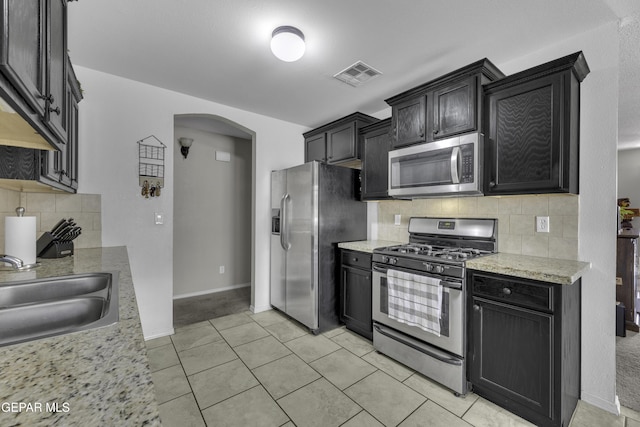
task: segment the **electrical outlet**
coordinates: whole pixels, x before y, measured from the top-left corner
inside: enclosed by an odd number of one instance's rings
[[[394,217],[394,225],[401,225],[401,215],[399,214],[395,214]]]
[[[549,221],[549,217],[547,216],[537,216],[536,219],[536,231],[538,232],[542,232],[549,233],[549,228],[550,226]]]
[[[225,266],[223,265],[221,266],[219,266],[219,274],[224,274],[225,272]]]

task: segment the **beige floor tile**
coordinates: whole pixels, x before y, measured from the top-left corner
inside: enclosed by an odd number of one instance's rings
[[[279,323],[288,320],[288,317],[282,313],[274,309],[269,310],[254,314],[249,315],[253,320],[259,324],[264,327],[277,323]]]
[[[320,375],[295,355],[290,355],[254,369],[253,372],[260,382],[276,400],[320,378]]]
[[[203,410],[215,404],[235,395],[254,387],[259,384],[252,374],[241,361],[237,359],[227,363],[198,373],[188,377],[190,383],[199,406]]]
[[[269,335],[267,331],[255,322],[248,323],[226,329],[220,330],[221,334],[231,347],[233,347],[251,342]]]
[[[382,371],[377,371],[345,390],[347,395],[382,423],[387,426],[393,426],[397,425],[406,418],[421,405],[426,401],[426,398]]]
[[[272,336],[268,336],[252,342],[235,347],[234,350],[247,366],[248,368],[252,369],[291,354],[290,350]]]
[[[183,332],[187,330],[201,328],[199,327],[204,327],[211,323],[208,322],[210,321],[203,321],[195,323],[194,323],[182,326],[180,326],[175,328],[175,333],[178,333]]]
[[[533,426],[535,425],[490,402],[482,398],[478,398],[475,402],[463,417],[464,420],[476,427],[516,427]]]
[[[260,385],[255,387],[208,408],[202,412],[207,425],[219,427],[236,427],[240,426],[245,427],[278,427],[287,422],[289,418],[269,395]]]
[[[208,322],[204,322],[203,327],[194,328],[183,330],[170,337],[177,351],[179,352],[223,339],[215,328]]]
[[[250,316],[245,313],[239,313],[209,320],[211,321],[209,322],[219,331],[241,325],[254,322],[253,321]]]
[[[363,410],[355,416],[348,421],[341,426],[343,427],[383,427],[383,424],[382,424],[367,412]]]
[[[323,333],[322,335],[328,338],[331,338],[335,336],[345,332],[346,331],[346,327],[345,326],[341,326]]]
[[[164,336],[162,337],[153,339],[146,341],[145,342],[146,348],[149,349],[158,347],[172,343],[170,336]]]
[[[159,403],[164,403],[183,395],[191,393],[191,388],[181,365],[177,365],[162,370],[156,371],[152,373],[152,379],[155,387],[156,399]]]
[[[414,372],[413,370],[398,362],[382,354],[375,351],[372,351],[361,358],[398,380],[403,381],[410,377]]]
[[[310,366],[337,387],[342,390],[352,385],[358,381],[371,374],[378,369],[345,349],[341,349],[310,363]]]
[[[151,372],[167,368],[168,367],[181,364],[176,352],[172,344],[162,346],[149,349],[147,351]]]
[[[343,333],[331,338],[334,342],[340,345],[350,351],[356,355],[361,357],[370,352],[374,350],[371,341],[361,337],[349,331]]]
[[[429,379],[417,373],[416,373],[403,382],[405,384],[421,394],[461,418],[479,397],[471,392],[465,396],[456,397],[452,391]]]
[[[238,357],[225,341],[217,341],[212,343],[189,349],[179,353],[179,357],[187,376],[219,365],[230,361]]]
[[[625,427],[625,416],[617,416],[583,401],[579,400],[570,423],[570,427],[589,427],[596,426],[619,427]],[[627,421],[627,427],[629,427],[628,420]]]
[[[163,427],[205,427],[204,421],[199,410],[193,394],[188,394],[159,405],[159,412]]]
[[[321,335],[317,336],[306,334],[302,336],[285,343],[285,345],[295,353],[307,363],[318,359],[340,349],[341,347],[329,339]]]
[[[431,401],[427,401],[401,423],[400,423],[399,427],[472,427],[471,425],[460,418]]]
[[[270,333],[280,341],[284,343],[296,338],[302,336],[310,334],[308,330],[304,328],[300,325],[292,321],[287,320],[287,321],[276,323],[265,327]]]
[[[325,379],[322,378],[278,400],[278,404],[282,407],[297,427],[328,427],[339,426],[360,412],[361,408],[334,386]]]

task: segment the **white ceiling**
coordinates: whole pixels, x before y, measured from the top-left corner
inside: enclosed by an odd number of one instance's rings
[[[499,65],[560,40],[610,22],[621,20],[620,125],[620,143],[640,142],[640,0],[359,0],[86,0],[69,3],[68,48],[74,64],[158,86],[238,108],[310,127],[318,126],[356,111],[373,114],[387,108],[384,99],[484,57]],[[269,50],[271,31],[281,25],[295,25],[305,34],[307,49],[304,57],[296,63],[280,62]],[[355,89],[331,77],[360,59],[384,74]]]

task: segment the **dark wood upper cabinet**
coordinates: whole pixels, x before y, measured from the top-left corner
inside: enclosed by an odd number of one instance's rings
[[[580,83],[588,73],[589,69],[582,53],[579,52],[510,76],[484,86],[487,136],[485,142],[485,195],[545,193],[578,193],[579,135]]]
[[[305,141],[305,162],[316,160],[321,162],[325,162],[331,164],[339,164],[347,166],[360,165],[360,154],[358,136],[359,128],[378,121],[376,118],[357,112],[307,132],[303,134]]]
[[[424,95],[398,103],[392,106],[392,134],[394,147],[400,147],[425,142],[426,140],[427,95]]]
[[[48,105],[46,109],[45,121],[61,142],[66,144],[67,136],[67,56],[67,25],[66,0],[49,0],[47,4],[48,34],[47,52],[47,99]]]
[[[67,105],[67,0],[0,0],[2,29],[0,35],[0,96],[39,134],[53,147],[59,150],[67,141],[68,110]]]
[[[463,133],[482,130],[482,85],[504,77],[503,73],[487,59],[483,59],[386,100],[392,108],[392,140],[394,149],[410,145],[435,141]]]
[[[45,93],[46,89],[45,74],[46,58],[45,54],[46,42],[45,28],[46,23],[45,0],[1,0],[2,13],[0,17],[2,36],[0,47],[0,70],[6,78],[33,111],[44,118],[45,112]]]
[[[456,134],[473,131],[477,129],[477,125],[478,119],[476,114],[477,106],[477,77],[473,76],[454,83],[434,90],[433,95],[433,107],[434,118],[432,134],[434,140],[446,138]]]
[[[388,153],[391,148],[391,118],[389,118],[367,126],[360,129],[362,166],[361,177],[361,190],[362,200],[382,200],[391,198],[388,194]]]

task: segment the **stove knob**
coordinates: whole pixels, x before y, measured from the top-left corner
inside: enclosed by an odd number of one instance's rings
[[[436,266],[435,267],[435,272],[438,273],[443,273],[445,269],[444,266],[438,265]]]
[[[381,260],[382,260],[383,263],[388,263],[389,261],[389,257],[387,256],[382,256]]]
[[[423,263],[424,266],[426,271],[429,272],[433,271],[434,267],[433,265],[425,262],[426,263]]]
[[[391,262],[389,263],[393,265],[397,264],[397,258],[390,258],[389,262]]]

